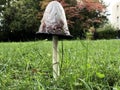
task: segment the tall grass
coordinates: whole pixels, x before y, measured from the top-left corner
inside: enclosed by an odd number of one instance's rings
[[[59,45],[59,51],[60,63],[61,75],[56,82],[53,77],[52,74],[52,45],[51,41],[39,41],[33,42],[5,43],[0,43],[0,90],[112,90],[110,89],[119,90],[120,88],[120,44],[119,40],[110,40],[88,41],[82,41],[79,40],[75,41],[63,41],[63,47],[60,46],[62,46],[62,42],[60,40]]]

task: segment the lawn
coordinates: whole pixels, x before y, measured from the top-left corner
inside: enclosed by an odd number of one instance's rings
[[[0,43],[0,90],[113,90],[120,90],[120,41],[118,40],[95,40],[97,41],[91,40],[92,41],[86,40],[64,41],[63,42],[63,48],[62,45],[62,41],[59,41],[59,53],[60,65],[61,75],[62,76],[58,77],[57,81],[53,79],[52,72],[52,43],[51,41],[47,41],[43,40],[45,41],[25,42],[10,42]]]

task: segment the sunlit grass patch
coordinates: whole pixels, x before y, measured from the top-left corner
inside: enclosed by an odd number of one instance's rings
[[[119,40],[112,40],[86,41],[77,40],[75,41],[63,41],[63,52],[62,49],[62,41],[59,41],[59,52],[60,64],[61,76],[57,79],[59,80],[55,81],[52,75],[52,42],[50,41],[45,41],[25,42],[21,42],[15,43],[17,42],[9,43],[0,43],[0,90],[111,90],[111,88],[119,88],[120,84],[120,44]],[[63,54],[63,59],[62,57]]]

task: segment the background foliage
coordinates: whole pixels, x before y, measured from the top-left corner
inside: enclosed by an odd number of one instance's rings
[[[119,30],[117,30],[112,26],[113,25],[107,24],[102,27],[97,29],[96,36],[97,39],[113,39],[120,38],[119,35],[120,35]]]
[[[34,38],[35,33],[38,29],[40,24],[39,20],[37,19],[37,15],[39,8],[38,0],[20,0],[16,1],[12,2],[12,3],[9,7],[5,6],[5,9],[3,13],[3,20],[1,21],[2,25],[2,29],[1,30],[2,34],[4,31],[4,35],[6,35],[6,39],[18,41],[16,40],[25,40],[23,39],[28,40],[26,39],[31,40],[29,39]]]
[[[107,22],[107,19],[104,13],[106,12],[105,10],[105,6],[103,2],[100,3],[98,0],[94,1],[95,0],[82,0],[82,2],[76,2],[76,0],[59,0],[60,4],[61,3],[65,10],[68,23],[71,34],[76,38],[78,37],[80,38],[84,38],[86,37],[86,33],[90,27],[98,28],[98,27]],[[53,1],[51,0],[44,0],[42,1],[41,1],[40,5],[44,12],[44,10],[48,2]],[[41,16],[38,18],[42,18],[41,12],[40,11],[38,16]],[[102,11],[104,10],[105,12]]]
[[[1,9],[1,21],[0,34],[1,40],[12,41],[10,40],[18,41],[22,40],[20,41],[35,39],[35,34],[38,30],[39,29],[40,21],[42,17],[46,6],[51,0],[15,0],[17,1],[12,0],[8,0],[7,3],[2,3],[1,1],[1,4],[4,9]],[[82,0],[83,2],[84,3],[78,2],[75,0],[58,0],[63,6],[65,10],[68,22],[70,33],[76,38],[78,37],[82,39],[86,37],[86,32],[88,32],[89,28],[94,27],[95,29],[99,27],[100,25],[105,23],[107,19],[105,15],[106,14],[103,14],[102,10],[105,9],[105,5],[104,4],[97,1],[91,0]],[[5,1],[7,0],[2,0]]]

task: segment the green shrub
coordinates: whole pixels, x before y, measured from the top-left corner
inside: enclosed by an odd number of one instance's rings
[[[91,40],[94,38],[93,35],[93,33],[89,32],[87,32],[86,35],[86,39]]]
[[[8,33],[3,31],[0,31],[0,41],[8,41],[8,37],[7,39],[8,36]]]
[[[114,27],[113,27],[110,25],[105,25],[104,27],[100,28],[98,28],[96,33],[97,35],[97,39],[115,39],[117,36],[117,32]]]

